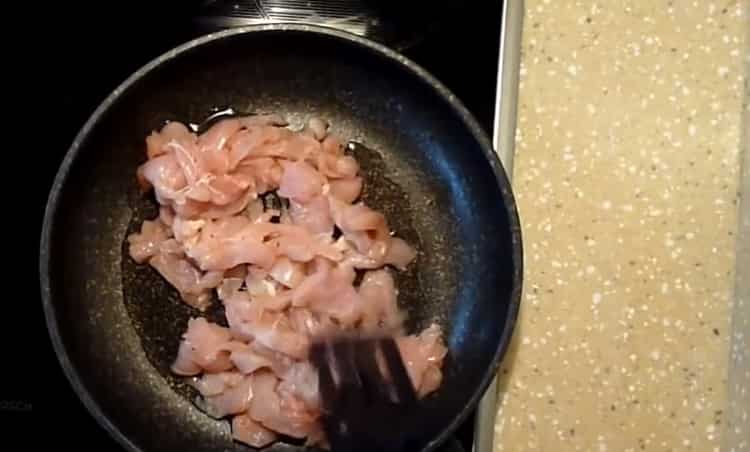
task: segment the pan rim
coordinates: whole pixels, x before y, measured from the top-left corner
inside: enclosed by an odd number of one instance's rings
[[[467,403],[441,432],[426,444],[422,452],[432,452],[448,439],[466,419],[476,406],[497,372],[506,353],[516,326],[521,299],[523,278],[523,250],[520,223],[517,207],[508,176],[487,135],[473,115],[451,91],[431,74],[416,63],[398,52],[364,37],[322,26],[299,24],[276,23],[238,27],[204,35],[181,44],[156,57],[131,74],[104,99],[89,117],[76,135],[59,167],[50,190],[45,208],[40,245],[40,283],[46,326],[56,355],[65,375],[73,389],[88,411],[107,432],[129,452],[145,452],[142,448],[125,435],[104,413],[98,403],[84,386],[78,372],[71,362],[59,332],[50,286],[50,247],[52,235],[52,224],[57,212],[59,195],[68,177],[69,169],[76,158],[83,142],[111,106],[133,85],[163,64],[196,48],[215,41],[243,34],[286,31],[315,34],[342,40],[379,55],[407,70],[429,86],[458,116],[478,143],[495,176],[508,219],[513,265],[512,283],[508,309],[499,344],[492,357],[492,365]]]

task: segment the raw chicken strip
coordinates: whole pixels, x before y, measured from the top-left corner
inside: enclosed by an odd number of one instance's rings
[[[146,138],[147,150],[147,156],[151,159],[168,152],[167,143],[173,140],[190,141],[196,141],[195,135],[191,133],[187,127],[181,123],[176,121],[171,121],[164,126],[160,132],[154,132]]]
[[[179,374],[192,374],[195,367],[211,372],[219,372],[231,369],[232,364],[229,358],[233,347],[231,334],[228,329],[209,322],[203,318],[191,318],[188,322],[188,329],[184,334],[176,362],[173,365],[173,370]]]
[[[157,201],[161,204],[168,204],[183,194],[181,192],[186,185],[186,180],[185,175],[174,156],[170,153],[166,154],[162,154],[154,158],[149,160],[138,168],[137,173],[138,178],[142,187],[153,187]]]
[[[317,117],[313,117],[309,119],[304,131],[312,135],[315,139],[319,141],[323,141],[327,137],[329,124],[325,121]]]
[[[269,271],[269,276],[279,283],[289,288],[294,288],[300,285],[305,277],[304,268],[303,264],[291,261],[291,260],[284,256],[278,257]]]
[[[363,329],[367,331],[380,329],[390,331],[398,331],[401,327],[403,319],[397,304],[397,293],[393,278],[388,270],[379,270],[375,271],[370,271],[366,273],[359,287],[359,294],[365,307],[361,325]]]
[[[252,419],[246,412],[233,417],[231,426],[233,439],[255,448],[262,448],[277,440],[277,435],[272,431],[266,428],[261,424]]]
[[[209,373],[205,374],[201,377],[196,377],[188,382],[204,396],[214,396],[222,393],[228,389],[239,384],[242,379],[242,374],[235,372],[221,372],[217,373]]]
[[[186,249],[186,253],[204,270],[225,270],[241,264],[253,263],[265,267],[271,266],[275,258],[274,250],[263,242],[268,229],[252,223],[245,216],[235,216],[207,222],[199,230],[197,241]]]
[[[341,231],[346,239],[353,243],[358,252],[375,261],[381,263],[385,257],[390,240],[390,232],[384,216],[362,203],[351,205],[345,203],[331,196],[329,203],[334,221]]]
[[[206,413],[215,418],[222,418],[232,414],[239,414],[248,410],[251,401],[253,397],[253,390],[251,386],[252,378],[243,375],[235,385],[228,384],[222,392],[218,394],[203,397]]]
[[[204,283],[203,276],[201,272],[187,260],[169,253],[160,253],[149,260],[149,264],[155,269],[179,292],[182,299],[190,305],[200,310],[204,310],[210,305],[210,294],[208,290],[208,285]]]
[[[278,387],[278,393],[296,397],[303,401],[309,407],[315,409],[320,409],[320,399],[318,383],[318,375],[316,369],[308,362],[295,362],[284,374],[280,376],[281,381]]]
[[[400,270],[405,270],[408,265],[417,257],[416,250],[406,243],[404,240],[397,237],[392,237],[389,242],[389,246],[384,258],[384,262],[394,266]]]
[[[433,324],[418,335],[406,336],[397,339],[397,345],[404,361],[410,378],[419,396],[423,397],[436,389],[442,380],[442,373],[440,369],[447,350],[441,339],[442,333],[440,328],[437,324]]]
[[[307,307],[314,313],[324,315],[337,320],[344,327],[353,326],[360,318],[363,311],[363,303],[361,297],[352,284],[355,276],[353,269],[349,267],[339,266],[332,268],[330,264],[324,263],[319,270],[306,278],[294,292],[291,303],[296,307]]]
[[[289,318],[293,329],[298,332],[306,335],[310,337],[316,337],[333,335],[339,333],[342,329],[331,318],[325,315],[314,314],[310,309],[293,307],[289,309]]]
[[[137,262],[142,264],[159,252],[160,245],[170,237],[171,233],[163,223],[159,220],[153,221],[145,220],[141,226],[140,232],[129,235],[127,239],[129,244],[129,255]]]
[[[278,379],[271,372],[260,371],[253,374],[252,386],[254,394],[248,413],[253,419],[270,429],[285,435],[297,438],[303,438],[316,428],[316,423],[320,413],[310,408],[299,399],[291,395],[282,397],[277,391]]]
[[[322,188],[324,181],[323,177],[316,171],[314,167],[303,161],[287,162],[282,163],[283,172],[280,183],[278,194],[299,203],[306,203],[321,193]]]
[[[261,368],[273,369],[273,364],[271,360],[255,351],[249,345],[245,345],[242,347],[231,351],[230,358],[231,361],[242,374],[250,374]]]
[[[289,213],[293,224],[301,226],[305,228],[313,234],[329,237],[333,234],[334,224],[330,211],[328,199],[325,196],[319,195],[312,198],[307,203],[299,203],[294,201],[290,201],[290,206]]]
[[[351,178],[344,178],[329,181],[329,189],[330,195],[345,203],[352,203],[360,196],[362,189],[363,182],[361,177],[353,177]]]
[[[298,359],[306,359],[310,342],[308,337],[293,330],[285,313],[276,312],[265,310],[262,305],[250,301],[250,296],[241,292],[236,296],[232,297],[224,302],[226,315],[233,336],[245,341],[254,340],[268,348]]]

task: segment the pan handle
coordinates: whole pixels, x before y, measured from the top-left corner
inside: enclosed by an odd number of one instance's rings
[[[503,5],[499,54],[498,76],[494,117],[493,144],[509,178],[512,178],[518,94],[518,84],[520,61],[520,55],[524,10],[524,0],[504,0]],[[474,431],[473,452],[494,452],[494,430],[498,406],[498,376],[495,374],[478,406]]]

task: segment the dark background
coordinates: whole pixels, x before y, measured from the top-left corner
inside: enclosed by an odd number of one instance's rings
[[[198,25],[190,1],[180,2],[151,2],[147,6],[120,2],[112,5],[106,13],[97,9],[86,10],[91,15],[85,19],[82,5],[69,5],[49,15],[59,14],[45,30],[31,56],[33,70],[29,72],[43,77],[44,83],[34,85],[34,91],[45,107],[38,110],[50,115],[43,128],[36,131],[42,144],[27,150],[42,149],[29,154],[35,169],[31,217],[26,221],[34,226],[28,229],[33,244],[29,259],[35,278],[29,291],[32,295],[21,300],[39,320],[31,338],[27,323],[19,324],[11,319],[2,345],[5,350],[0,375],[0,422],[4,422],[2,429],[10,433],[16,424],[31,427],[33,444],[45,443],[55,447],[92,447],[103,450],[121,450],[96,423],[76,397],[59,366],[44,324],[38,285],[38,246],[46,198],[59,164],[76,133],[96,107],[117,85],[142,65],[172,47],[211,30],[204,25]],[[408,12],[389,3],[390,11],[396,11],[398,27],[414,27],[423,38],[402,51],[442,81],[465,103],[491,136],[495,95],[501,4],[493,1],[469,2],[462,8],[441,10],[440,2],[435,1],[421,5],[414,4]],[[458,433],[462,442],[469,451],[473,419]],[[425,26],[425,18],[438,19],[435,25]]]

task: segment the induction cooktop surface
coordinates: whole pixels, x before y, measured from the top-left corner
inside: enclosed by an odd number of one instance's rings
[[[285,16],[280,1],[252,2],[228,2],[237,5],[234,15],[226,14],[226,2],[184,2],[177,8],[149,5],[148,9],[128,8],[124,3],[104,14],[93,11],[72,11],[73,5],[67,10],[66,19],[60,21],[45,51],[49,62],[45,65],[53,74],[44,90],[45,103],[56,112],[41,165],[41,184],[35,203],[39,238],[47,194],[58,167],[76,133],[101,101],[120,83],[138,68],[168,49],[206,33],[243,24],[242,18],[254,20],[275,20],[271,12],[286,20],[297,20],[300,16]],[[492,131],[502,4],[498,2],[463,2],[471,5],[439,7],[440,2],[429,2],[430,8],[413,7],[408,10],[393,9],[388,1],[386,10],[370,9],[362,22],[366,27],[349,31],[362,33],[396,48],[429,71],[449,87],[477,118],[490,136]],[[56,446],[93,447],[97,450],[123,450],[94,420],[79,401],[62,372],[43,325],[39,368],[45,377],[41,395],[34,392],[39,401],[34,407],[44,422],[63,416],[67,425],[63,436],[56,435],[53,442]],[[0,397],[5,402],[26,403],[31,411],[30,391],[23,390],[30,384],[21,375],[18,380],[4,385],[8,395]],[[471,451],[474,421],[471,417],[459,430],[457,437],[465,450]],[[265,15],[253,16],[244,13],[260,4],[266,6]],[[313,2],[289,2],[303,8]],[[34,295],[41,306],[40,293],[35,290]],[[348,3],[341,0],[321,3]]]

